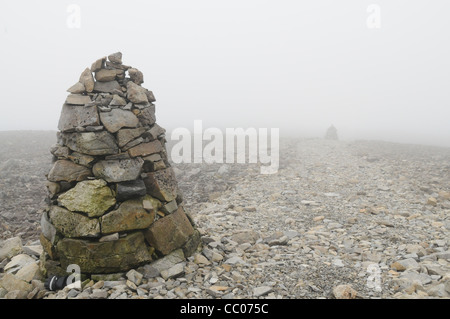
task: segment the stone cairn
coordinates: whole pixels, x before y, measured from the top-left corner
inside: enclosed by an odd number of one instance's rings
[[[325,135],[325,139],[332,140],[338,140],[338,138],[337,129],[333,126],[335,125],[331,125],[327,130]]]
[[[55,162],[47,176],[48,204],[42,216],[40,241],[50,259],[59,261],[63,269],[72,264],[78,265],[84,274],[95,274],[123,272],[150,262],[181,248],[187,258],[199,246],[200,236],[191,218],[184,211],[182,199],[173,170],[169,163],[165,146],[165,130],[156,123],[154,94],[140,85],[144,82],[143,75],[138,69],[122,64],[122,54],[118,52],[96,61],[82,73],[78,82],[67,90],[69,94],[63,106],[58,124],[57,143],[51,149]]]

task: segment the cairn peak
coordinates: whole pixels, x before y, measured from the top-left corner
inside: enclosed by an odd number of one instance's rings
[[[181,248],[187,258],[192,254],[200,242],[199,235],[191,218],[187,216],[173,170],[168,160],[166,148],[165,130],[156,123],[154,93],[140,85],[144,82],[143,73],[137,69],[122,64],[122,52],[117,52],[94,61],[90,68],[85,68],[76,83],[67,90],[69,94],[63,105],[58,125],[57,144],[50,149],[55,162],[47,177],[48,205],[41,220],[42,232],[40,239],[46,253],[50,258],[59,261],[64,271],[69,264],[78,264],[82,273],[89,274],[123,272],[150,262]]]

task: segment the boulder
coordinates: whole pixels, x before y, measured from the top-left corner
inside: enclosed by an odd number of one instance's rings
[[[177,185],[174,173],[171,167],[163,170],[153,172],[145,173],[143,179],[147,189],[147,193],[152,196],[162,201],[170,202],[176,198],[177,194]]]
[[[64,270],[68,265],[73,264],[79,265],[82,273],[115,273],[129,270],[151,261],[151,256],[145,243],[142,232],[136,232],[130,234],[115,241],[99,242],[84,240],[65,238],[58,242],[57,246],[60,257],[61,265]]]
[[[190,236],[194,234],[194,230],[182,207],[179,207],[176,212],[158,220],[151,225],[145,233],[145,237],[152,247],[153,247],[164,255],[168,254],[174,250],[182,247],[188,240]]]

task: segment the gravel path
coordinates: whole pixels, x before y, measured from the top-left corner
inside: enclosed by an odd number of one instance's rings
[[[343,142],[318,139],[282,139],[280,149],[280,168],[277,174],[261,175],[257,164],[216,164],[212,165],[186,164],[174,165],[179,185],[184,194],[187,210],[194,219],[201,234],[203,245],[195,255],[186,260],[181,259],[178,250],[153,264],[114,277],[100,276],[84,282],[82,290],[66,288],[58,292],[42,292],[39,298],[311,298],[448,298],[450,294],[450,218],[450,149],[379,142]]]

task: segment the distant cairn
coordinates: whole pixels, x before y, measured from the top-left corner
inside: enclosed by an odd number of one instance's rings
[[[338,137],[337,130],[332,124],[327,130],[325,135],[325,139],[330,140],[338,140]]]
[[[47,176],[48,206],[41,218],[41,242],[50,259],[60,262],[63,269],[72,264],[78,265],[82,273],[93,274],[123,272],[155,260],[178,249],[182,249],[185,259],[194,252],[200,241],[200,235],[190,217],[185,211],[173,169],[169,163],[165,146],[165,130],[156,123],[154,94],[140,85],[144,82],[142,73],[135,68],[122,64],[122,54],[118,52],[94,61],[91,68],[86,68],[77,83],[68,89],[69,94],[62,108],[58,126],[58,142],[51,149],[54,159],[54,165]]]

